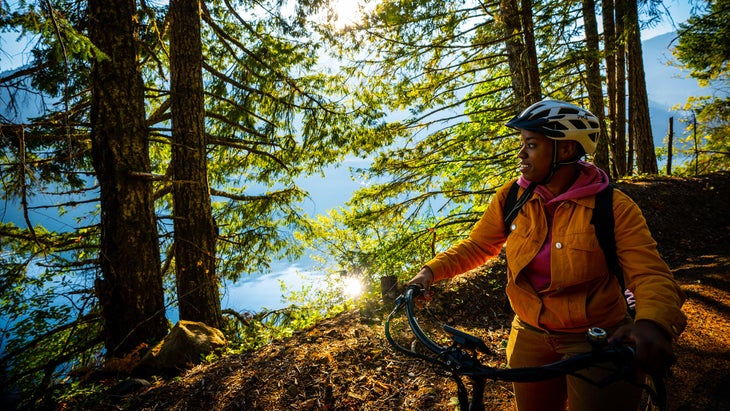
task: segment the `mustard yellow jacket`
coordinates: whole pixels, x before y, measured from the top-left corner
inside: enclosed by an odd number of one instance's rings
[[[508,266],[507,295],[516,314],[528,324],[550,332],[583,332],[590,327],[611,327],[626,318],[626,303],[616,277],[610,273],[591,221],[595,200],[594,196],[566,200],[557,207],[553,220],[551,254],[551,283],[547,289],[537,293],[521,272],[536,255],[546,239],[548,230],[542,198],[536,194],[524,205],[512,226],[513,230],[507,239],[504,231],[503,210],[510,183],[499,190],[485,212],[468,237],[425,264],[433,271],[435,281],[450,278],[480,266],[499,253],[505,241]],[[681,310],[685,297],[659,253],[640,209],[625,193],[615,189],[613,196],[616,249],[624,275],[626,287],[634,292],[636,299],[636,320],[651,320],[663,327],[675,339],[686,327],[686,317]]]

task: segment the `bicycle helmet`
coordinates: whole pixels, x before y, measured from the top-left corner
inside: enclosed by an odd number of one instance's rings
[[[581,145],[586,154],[592,154],[597,146],[599,131],[599,122],[597,117],[587,110],[567,102],[556,100],[544,100],[530,106],[521,113],[505,124],[511,128],[528,130],[538,132],[554,140],[575,140]]]

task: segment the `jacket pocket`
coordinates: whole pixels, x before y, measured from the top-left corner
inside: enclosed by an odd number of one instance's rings
[[[506,242],[506,252],[507,262],[513,277],[516,276],[536,255],[543,241],[537,238],[538,233],[531,221],[520,214],[513,223],[513,230],[509,235]]]
[[[603,277],[608,273],[604,255],[599,245],[594,228],[590,227],[585,231],[574,233],[557,238],[553,238],[553,277],[558,276],[563,286],[567,287],[596,280]]]

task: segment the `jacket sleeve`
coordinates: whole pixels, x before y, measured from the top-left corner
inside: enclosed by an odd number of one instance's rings
[[[651,234],[645,219],[638,205],[624,193],[619,190],[614,190],[614,208],[616,249],[625,280],[625,286],[634,293],[636,301],[636,313],[635,320],[650,320],[664,328],[673,338],[677,338],[686,326],[686,316],[681,309],[686,297],[674,279],[668,266],[658,253],[656,243]]]
[[[425,264],[434,272],[434,281],[450,278],[478,267],[498,255],[505,241],[503,209],[507,193],[512,183],[512,181],[499,189],[492,199],[486,211],[475,225],[467,238],[452,246],[447,250],[438,254]]]

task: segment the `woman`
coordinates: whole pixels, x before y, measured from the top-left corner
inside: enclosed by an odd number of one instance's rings
[[[520,131],[522,144],[519,153],[521,177],[517,180],[521,194],[532,184],[535,190],[519,200],[526,201],[511,225],[511,233],[505,233],[503,207],[511,182],[500,189],[468,237],[430,260],[409,283],[429,287],[432,282],[450,278],[479,266],[498,254],[506,241],[508,276],[506,291],[515,314],[507,348],[509,367],[539,366],[591,349],[585,338],[585,331],[593,326],[605,328],[612,339],[635,345],[637,365],[650,374],[665,372],[674,361],[671,342],[685,329],[686,317],[680,310],[685,298],[656,249],[656,244],[637,205],[621,191],[614,190],[613,199],[616,248],[627,288],[633,291],[636,301],[636,312],[634,320],[627,314],[625,299],[616,277],[610,274],[591,221],[595,195],[609,184],[607,173],[580,158],[595,151],[599,129],[597,118],[589,111],[563,101],[545,100],[531,106],[506,124]],[[518,411],[583,410],[636,410],[641,390],[625,382],[599,388],[576,377],[563,377],[540,382],[513,384]],[[601,369],[591,369],[585,375],[600,380]]]

